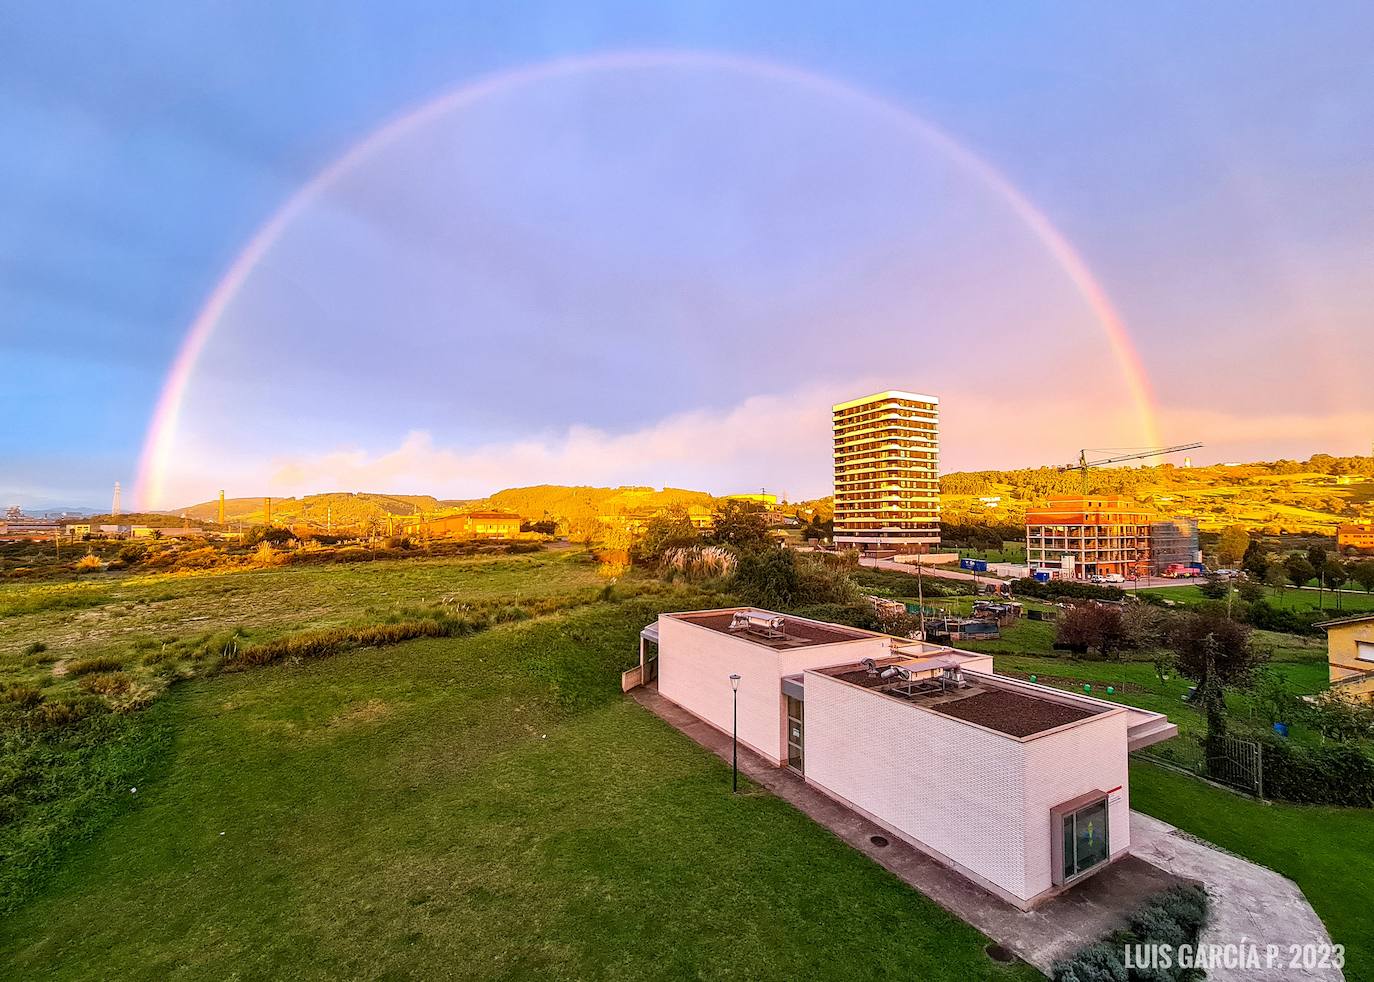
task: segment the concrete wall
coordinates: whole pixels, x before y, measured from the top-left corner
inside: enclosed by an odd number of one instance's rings
[[[1113,791],[1109,812],[1112,855],[1129,847],[1129,808],[1126,781],[1126,715],[1118,714],[1022,741],[937,714],[813,672],[806,675],[805,764],[806,778],[1015,903],[1025,906],[1052,887],[1050,808],[1089,791]]]
[[[780,651],[665,615],[659,617],[658,689],[662,695],[727,733],[731,732],[732,695],[729,678],[733,672],[742,676],[739,688],[739,741],[780,766],[786,762],[785,703],[781,691],[781,677],[798,674],[809,668],[856,662],[866,657],[885,657],[889,652],[888,639],[882,636],[824,645],[814,645]]]

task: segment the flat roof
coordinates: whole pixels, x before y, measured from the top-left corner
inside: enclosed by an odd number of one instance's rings
[[[756,608],[743,607],[683,613],[673,613],[665,615],[712,630],[725,635],[777,650],[781,650],[869,639],[887,636],[873,632],[776,613]],[[781,629],[774,635],[747,629],[730,629],[736,613],[745,613],[782,619]]]
[[[1099,706],[1072,696],[1061,698],[1057,692],[1054,698],[1024,691],[1026,686],[1006,687],[997,683],[993,677],[971,672],[960,684],[946,684],[934,673],[946,667],[958,667],[960,653],[952,650],[948,654],[920,659],[887,658],[876,661],[879,670],[899,664],[914,675],[908,680],[870,675],[865,665],[854,664],[817,669],[813,671],[911,705],[980,726],[1016,738],[1029,737],[1113,711],[1118,707],[1108,704]],[[932,673],[923,678],[914,677],[922,673]]]
[[[880,392],[832,405],[832,412],[850,408],[867,403],[893,398],[901,399],[938,405],[939,401],[938,397],[904,390],[886,390]]]

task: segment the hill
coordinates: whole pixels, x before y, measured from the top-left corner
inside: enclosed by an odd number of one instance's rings
[[[1053,494],[1121,494],[1167,514],[1196,519],[1203,530],[1216,530],[1237,523],[1259,533],[1332,533],[1341,522],[1374,521],[1374,457],[1334,457],[1320,453],[1303,462],[1285,460],[1187,468],[1171,464],[1090,470],[1085,487],[1081,473],[1046,467],[1016,470],[952,473],[941,478],[943,514],[948,522],[1023,522],[1026,509]]]
[[[361,492],[332,492],[299,497],[271,498],[271,516],[274,523],[286,525],[308,524],[323,527],[331,523],[337,527],[358,526],[369,520],[385,521],[388,516],[396,517],[440,513],[460,510],[461,502],[441,502],[432,496],[416,495],[398,495]],[[225,519],[227,523],[262,524],[266,519],[264,497],[225,498]],[[213,524],[217,516],[219,502],[212,500],[167,513]]]

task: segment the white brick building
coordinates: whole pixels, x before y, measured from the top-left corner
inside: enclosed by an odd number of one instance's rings
[[[1129,845],[1128,751],[1174,736],[1178,730],[1162,715],[995,675],[989,656],[750,608],[665,614],[645,634],[659,646],[644,675],[657,675],[659,693],[727,734],[733,730],[731,675],[738,675],[738,740],[778,766],[790,766],[818,788],[1004,899],[1026,910],[1124,855]]]

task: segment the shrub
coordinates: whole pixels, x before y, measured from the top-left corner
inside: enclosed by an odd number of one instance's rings
[[[44,696],[40,690],[32,686],[20,684],[12,684],[0,690],[0,699],[18,706],[22,709],[31,709],[43,702]]]
[[[96,556],[92,554],[88,554],[76,562],[73,567],[77,573],[85,573],[101,571],[103,567],[101,560]]]
[[[82,691],[105,696],[117,695],[128,691],[131,683],[128,675],[123,672],[89,674],[80,679],[79,687]]]
[[[1170,888],[1150,898],[1129,919],[1129,929],[1088,945],[1053,966],[1051,977],[1055,982],[1153,982],[1157,980],[1183,980],[1197,977],[1195,970],[1175,965],[1169,969],[1128,969],[1125,964],[1125,951],[1128,945],[1171,945],[1175,952],[1182,945],[1195,946],[1208,915],[1208,899],[1202,886],[1188,885]]]
[[[196,549],[192,549],[177,555],[172,569],[181,570],[197,570],[210,569],[219,565],[224,554],[215,548],[210,546]]]
[[[69,728],[92,716],[108,710],[103,702],[96,697],[84,697],[46,700],[28,713],[27,722],[31,728],[39,730],[56,730]]]
[[[115,657],[106,655],[100,655],[87,658],[74,660],[68,663],[67,668],[68,673],[75,676],[93,673],[119,671],[124,667],[121,660]]]
[[[271,567],[285,564],[289,561],[289,557],[273,548],[269,541],[261,541],[250,560],[255,565],[261,567]]]
[[[737,560],[733,551],[721,546],[694,545],[668,549],[662,556],[660,568],[667,573],[681,576],[691,581],[733,576],[737,568]]]
[[[1103,941],[1099,941],[1080,949],[1073,957],[1054,966],[1052,977],[1055,982],[1128,982],[1128,976],[1120,946]]]
[[[46,651],[48,647],[45,642],[39,641],[34,641],[25,646],[22,653],[26,657],[42,653]]]
[[[1249,604],[1245,612],[1246,619],[1255,629],[1302,635],[1316,635],[1322,632],[1313,625],[1327,617],[1323,611],[1307,609],[1299,610],[1275,607],[1266,600],[1261,599]]]
[[[751,603],[768,609],[787,609],[797,605],[835,604],[846,605],[859,601],[861,594],[845,569],[779,547],[740,550],[734,580],[734,588]]]
[[[117,559],[125,565],[135,565],[146,558],[148,551],[146,547],[140,544],[129,544],[121,548],[117,555]]]

